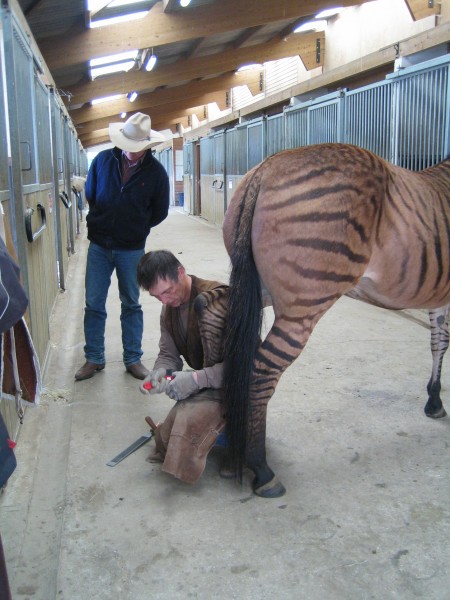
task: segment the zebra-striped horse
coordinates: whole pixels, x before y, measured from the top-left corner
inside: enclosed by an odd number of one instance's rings
[[[282,152],[268,158],[246,174],[234,195],[225,216],[224,241],[232,263],[225,354],[225,394],[228,405],[228,425],[231,459],[239,479],[244,465],[254,471],[253,490],[262,497],[278,497],[286,491],[266,462],[265,441],[267,404],[283,372],[302,352],[315,325],[324,314],[343,294],[389,309],[428,308],[430,312],[433,365],[425,411],[428,417],[438,418],[446,415],[440,397],[440,379],[442,360],[448,345],[448,318],[450,294],[450,160],[417,173],[394,166],[366,150],[345,144],[322,144]],[[276,317],[266,339],[260,341],[263,292],[270,296]]]

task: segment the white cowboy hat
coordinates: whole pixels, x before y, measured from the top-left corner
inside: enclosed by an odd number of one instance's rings
[[[151,129],[151,120],[149,116],[142,113],[138,112],[129,117],[126,122],[110,123],[109,128],[109,135],[112,142],[115,146],[123,150],[131,152],[139,152],[164,141],[164,136],[158,132]]]

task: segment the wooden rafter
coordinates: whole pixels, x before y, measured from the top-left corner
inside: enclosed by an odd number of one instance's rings
[[[126,94],[132,90],[138,91],[151,89],[163,85],[169,85],[175,81],[188,81],[209,76],[214,73],[219,74],[235,70],[246,63],[257,62],[261,63],[297,55],[307,62],[306,54],[313,56],[315,60],[317,33],[311,33],[293,35],[287,41],[273,40],[267,43],[228,51],[227,53],[194,58],[186,61],[180,61],[160,69],[157,67],[149,73],[141,71],[129,72],[125,78],[121,75],[112,75],[98,79],[90,83],[69,87],[67,91],[72,94],[72,103],[77,104],[82,104],[92,99],[115,94]]]
[[[146,17],[137,23],[133,21],[98,29],[81,30],[77,33],[56,39],[50,38],[41,41],[41,50],[51,71],[86,62],[91,59],[120,52],[134,48],[139,49],[151,47],[156,49],[160,45],[190,40],[236,30],[268,24],[278,20],[296,19],[315,12],[317,5],[316,0],[305,0],[300,3],[296,0],[249,0],[245,2],[241,0],[229,0],[208,5],[204,5],[187,11],[178,11],[168,14],[164,12],[162,5],[158,3],[151,9]],[[342,6],[354,6],[370,0],[339,0]],[[321,0],[321,8],[334,7],[335,0]]]
[[[130,111],[140,110],[144,107],[151,108],[159,106],[166,106],[171,102],[184,99],[186,103],[192,102],[196,104],[201,103],[198,99],[207,94],[228,90],[233,87],[247,85],[253,94],[259,92],[261,70],[250,70],[237,73],[232,72],[219,77],[189,83],[185,85],[160,89],[150,93],[139,95],[135,102],[131,104],[126,98],[113,102],[107,102],[92,106],[88,106],[74,110],[70,112],[71,119],[76,124],[95,120]]]

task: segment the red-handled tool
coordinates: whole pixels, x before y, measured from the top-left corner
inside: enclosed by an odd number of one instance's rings
[[[166,376],[165,374],[164,379],[171,381],[170,380],[174,379],[174,377],[172,374],[172,370],[166,370]],[[147,390],[151,390],[153,387],[152,383],[149,381],[143,383],[142,387]]]

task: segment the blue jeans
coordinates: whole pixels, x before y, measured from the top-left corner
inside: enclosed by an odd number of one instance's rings
[[[112,274],[115,268],[118,281],[119,293],[121,304],[121,320],[123,355],[123,361],[126,367],[140,361],[142,354],[143,314],[139,299],[139,288],[136,275],[138,263],[145,250],[111,250],[105,249],[91,242],[88,250],[85,283],[86,293],[86,303],[84,321],[85,344],[84,349],[86,360],[94,363],[101,364],[105,363],[105,327],[107,314],[106,309],[106,302]]]

